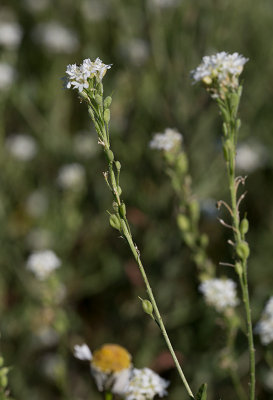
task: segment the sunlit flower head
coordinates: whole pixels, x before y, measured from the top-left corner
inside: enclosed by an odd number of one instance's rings
[[[267,345],[271,342],[273,341],[273,295],[268,301],[263,312],[261,319],[256,326],[255,331],[256,333],[260,335],[261,342],[265,345]]]
[[[125,400],[151,400],[157,395],[160,397],[167,395],[166,389],[170,383],[148,368],[144,368],[142,369],[133,369],[132,376],[129,383],[128,387],[126,391]]]
[[[80,93],[85,89],[89,89],[90,81],[94,77],[97,81],[101,81],[105,74],[106,74],[107,70],[111,68],[111,65],[107,65],[102,62],[99,58],[95,58],[97,59],[93,62],[89,59],[85,59],[81,65],[72,64],[67,66],[66,73],[65,82],[65,86],[68,90],[69,88],[78,89]]]
[[[87,345],[77,346],[74,347],[74,353],[75,357],[84,360],[90,360],[91,372],[99,391],[103,391],[108,390],[117,395],[123,396],[128,385],[132,367],[131,360],[131,356],[126,349],[121,346],[114,344],[106,344],[92,353]]]
[[[230,279],[219,279],[215,278],[213,279],[209,279],[204,281],[200,284],[199,289],[203,294],[205,298],[207,304],[214,307],[218,312],[222,312],[228,308],[233,308],[238,304],[238,300],[236,290],[236,285],[234,281]]]
[[[249,60],[238,53],[229,54],[226,52],[221,52],[211,56],[204,56],[200,65],[195,69],[191,71],[192,78],[194,83],[201,82],[205,85],[207,89],[211,91],[213,97],[219,97],[221,90],[228,89],[234,89],[238,88],[239,84],[239,80],[238,79],[243,70],[244,64]]]
[[[161,150],[168,151],[172,150],[175,147],[181,144],[183,138],[182,136],[177,130],[169,128],[166,128],[164,132],[165,133],[156,133],[153,138],[150,142],[149,144],[150,148],[155,149]]]
[[[42,251],[38,251],[31,254],[28,259],[26,264],[27,268],[28,269],[32,271],[39,280],[45,280],[55,269],[59,268],[61,264],[60,260],[52,250],[44,250]]]
[[[36,142],[33,137],[30,136],[25,134],[14,134],[7,137],[6,142],[5,144],[8,151],[13,157],[21,161],[28,161],[34,158],[37,152],[37,146]]]

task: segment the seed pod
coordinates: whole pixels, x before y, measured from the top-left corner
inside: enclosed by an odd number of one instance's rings
[[[124,218],[125,218],[126,214],[126,207],[124,203],[122,203],[119,207],[119,212],[121,217]]]
[[[114,161],[114,156],[113,152],[109,149],[105,148],[105,151],[104,149],[108,162],[110,163]]]
[[[102,104],[102,96],[101,96],[98,94],[96,94],[95,97],[95,101],[100,107]]]
[[[119,230],[120,232],[121,226],[120,221],[117,215],[113,214],[111,214],[109,220],[110,224],[113,228]]]
[[[116,160],[115,165],[118,172],[121,170],[121,164],[118,160],[117,162]]]
[[[142,302],[142,305],[144,312],[152,316],[153,314],[153,307],[152,303],[148,300],[147,299],[143,300],[141,298]]]
[[[122,194],[122,190],[120,186],[118,186],[117,191],[118,195],[120,196]]]
[[[189,220],[185,215],[181,214],[179,215],[178,215],[177,219],[177,223],[180,229],[184,232],[184,231],[188,231],[190,228],[190,224]]]
[[[248,218],[243,218],[240,224],[240,231],[243,236],[248,232],[249,228],[249,223],[247,219]]]
[[[104,114],[104,120],[106,123],[107,124],[109,123],[110,119],[110,111],[109,109],[105,109]]]
[[[200,212],[200,208],[199,204],[197,200],[192,200],[189,205],[191,215],[194,221],[197,221],[199,218]]]
[[[244,241],[240,241],[242,242],[239,242],[236,248],[236,251],[238,255],[241,259],[247,259],[249,257],[250,251],[248,243]]]
[[[242,266],[243,265],[239,262],[236,262],[235,267],[235,269],[239,276],[241,276],[243,271]]]
[[[114,201],[112,205],[113,209],[115,212],[116,213],[118,213],[119,209],[118,203]]]
[[[104,101],[104,105],[105,109],[108,109],[110,107],[112,100],[111,96],[107,96]]]

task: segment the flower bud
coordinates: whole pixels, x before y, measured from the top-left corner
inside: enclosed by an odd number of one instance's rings
[[[122,190],[120,186],[117,187],[117,192],[119,196],[122,194]]]
[[[119,208],[118,203],[114,201],[112,205],[113,209],[117,214],[119,210]]]
[[[104,101],[104,105],[105,109],[108,109],[110,107],[112,100],[111,96],[107,96]]]
[[[203,77],[202,82],[205,83],[203,84],[207,86],[211,85],[212,81],[211,77],[210,76],[207,76]]]
[[[199,218],[200,213],[200,209],[199,204],[197,200],[192,200],[189,205],[191,215],[194,221],[197,221]]]
[[[121,170],[121,164],[118,160],[117,162],[116,160],[115,165],[118,172]]]
[[[104,149],[108,162],[110,163],[114,161],[114,156],[113,152],[109,149],[105,148],[105,151]]]
[[[236,262],[235,267],[235,269],[239,276],[241,276],[243,271],[242,266],[243,265],[239,262]]]
[[[120,232],[121,226],[120,221],[117,215],[113,214],[111,214],[109,220],[110,224],[113,228],[119,230]]]
[[[250,252],[249,247],[247,242],[244,241],[240,241],[242,242],[239,242],[236,248],[237,255],[242,259],[247,259],[249,256]]]
[[[249,228],[249,223],[247,219],[248,218],[243,218],[240,224],[240,231],[243,236],[248,232]]]
[[[104,114],[104,120],[106,124],[108,124],[110,120],[110,111],[109,109],[105,109]]]

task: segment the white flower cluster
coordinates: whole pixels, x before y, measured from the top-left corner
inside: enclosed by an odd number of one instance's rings
[[[15,79],[16,73],[14,67],[9,64],[4,62],[0,62],[0,91],[8,90],[13,83]]]
[[[52,250],[42,250],[44,251],[39,251],[32,253],[29,257],[27,261],[27,269],[31,270],[36,276],[41,281],[46,279],[51,273],[53,271],[62,265],[60,260]]]
[[[207,304],[213,306],[219,312],[223,311],[229,307],[234,307],[238,304],[238,300],[236,292],[236,286],[235,282],[230,279],[220,279],[215,278],[206,280],[199,285],[199,290],[204,294],[205,300]]]
[[[18,23],[14,22],[10,22],[0,21],[0,45],[11,49],[16,49],[19,45],[21,41],[22,37],[22,29]]]
[[[85,180],[85,170],[81,164],[75,163],[71,163],[73,164],[67,164],[61,167],[58,173],[57,181],[60,187],[64,189],[70,189],[77,190],[82,188]]]
[[[255,329],[255,332],[259,334],[261,339],[261,341],[264,345],[268,345],[269,343],[273,341],[273,296],[272,296],[267,303],[263,312],[261,320],[260,320]]]
[[[153,138],[152,140],[149,144],[150,148],[167,151],[169,151],[173,148],[181,143],[183,139],[182,135],[177,131],[175,129],[167,128],[166,128],[164,132],[165,133],[156,133]]]
[[[125,400],[152,400],[158,394],[160,398],[167,394],[166,388],[169,386],[169,382],[160,377],[160,376],[148,368],[138,369],[134,368],[133,371],[131,379],[130,379],[128,387],[126,391],[126,395]]]
[[[85,59],[81,65],[77,66],[76,64],[68,65],[66,71],[67,76],[66,77],[65,87],[69,89],[69,88],[78,89],[80,93],[84,89],[88,89],[89,85],[89,79],[95,76],[97,80],[101,81],[108,69],[110,69],[112,65],[107,65],[102,62],[98,57],[93,63],[90,59]]]
[[[11,155],[21,161],[28,161],[34,158],[37,152],[37,146],[36,142],[33,137],[30,136],[25,134],[14,134],[7,137],[6,142],[5,144],[8,151]]]
[[[249,60],[238,53],[229,54],[226,52],[221,52],[211,56],[204,56],[200,65],[195,69],[191,71],[192,79],[197,82],[201,81],[209,86],[214,80],[220,85],[234,88],[238,87],[238,76],[242,73],[244,64]]]

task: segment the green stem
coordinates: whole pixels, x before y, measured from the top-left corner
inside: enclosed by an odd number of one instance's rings
[[[131,235],[129,233],[125,233],[126,238],[133,254],[137,263],[146,287],[149,298],[153,306],[155,317],[156,315],[156,320],[159,326],[168,348],[173,358],[176,367],[186,389],[191,398],[194,398],[193,394],[184,374],[179,362],[177,358],[171,343],[166,330],[160,313],[155,299],[147,277],[145,270],[141,261],[140,256],[133,241]]]
[[[113,394],[112,393],[107,391],[106,393],[105,391],[105,400],[112,400],[113,398]]]

